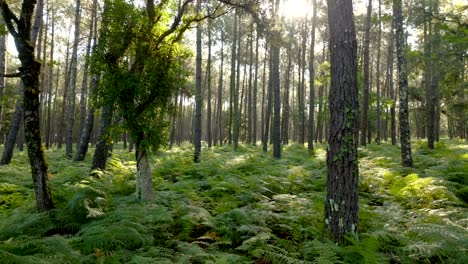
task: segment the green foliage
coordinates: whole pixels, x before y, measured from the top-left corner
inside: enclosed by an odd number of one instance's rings
[[[230,146],[216,147],[204,152],[205,157],[201,163],[193,165],[190,145],[159,153],[151,161],[155,168],[153,175],[156,190],[154,200],[144,204],[137,203],[134,196],[135,174],[136,169],[132,154],[116,145],[107,172],[101,172],[98,178],[88,176],[87,162],[74,163],[56,151],[49,151],[51,178],[50,182],[57,209],[48,213],[36,213],[26,157],[21,155],[0,172],[0,195],[19,197],[0,210],[0,263],[339,263],[466,263],[467,234],[466,207],[461,201],[466,188],[464,181],[451,181],[449,175],[464,175],[466,145],[445,141],[437,144],[435,151],[427,151],[424,142],[414,142],[416,168],[410,169],[401,168],[399,147],[384,144],[378,145],[371,144],[360,150],[360,184],[359,239],[350,237],[346,246],[339,247],[329,240],[323,238],[324,228],[323,218],[326,177],[325,150],[319,145],[311,157],[306,148],[297,144],[291,144],[285,147],[282,160],[276,160],[260,152],[256,147],[244,146],[234,153]],[[4,171],[13,173],[14,178],[8,176]]]

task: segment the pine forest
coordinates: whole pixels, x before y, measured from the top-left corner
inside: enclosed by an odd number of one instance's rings
[[[462,0],[29,0],[0,0],[0,264],[124,263],[218,263],[287,264],[291,263],[332,264],[338,263],[375,264],[468,264],[468,1]]]

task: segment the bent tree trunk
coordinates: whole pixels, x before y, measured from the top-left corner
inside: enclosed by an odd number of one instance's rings
[[[33,179],[37,207],[40,213],[54,208],[54,206],[48,184],[47,171],[47,167],[41,142],[39,110],[40,105],[39,96],[40,92],[39,77],[41,68],[41,64],[35,59],[33,47],[30,40],[31,24],[31,20],[36,1],[24,1],[22,4],[20,18],[16,17],[12,12],[7,4],[2,0],[0,2],[2,14],[6,23],[8,30],[14,38],[21,65],[19,72],[24,85],[23,98],[25,136]]]
[[[358,164],[357,157],[358,135],[358,110],[357,65],[357,44],[353,16],[352,1],[328,0],[328,11],[330,34],[331,76],[331,83],[329,100],[330,122],[327,157],[328,174],[327,179],[327,194],[325,206],[325,224],[331,237],[338,243],[344,243],[344,234],[357,232],[358,216]]]

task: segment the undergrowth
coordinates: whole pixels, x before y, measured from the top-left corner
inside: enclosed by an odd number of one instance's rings
[[[468,212],[466,203],[468,198],[468,144],[461,142],[440,141],[434,151],[427,149],[423,141],[414,143],[415,168],[404,168],[400,165],[399,148],[388,144],[372,145],[360,150],[360,185],[359,238],[348,237],[348,246],[339,247],[324,237],[323,208],[326,185],[326,166],[324,145],[319,145],[312,155],[304,146],[293,144],[284,147],[283,158],[279,160],[272,158],[270,153],[262,153],[259,147],[242,146],[234,153],[229,145],[204,149],[201,164],[192,164],[192,148],[188,144],[153,155],[152,162],[155,196],[153,201],[143,204],[134,201],[135,169],[132,152],[116,147],[110,159],[107,171],[95,173],[98,177],[89,176],[90,156],[83,162],[72,162],[59,150],[47,150],[50,184],[57,209],[44,213],[36,213],[27,157],[26,153],[16,153],[11,165],[0,167],[0,263],[323,263],[468,263]]]

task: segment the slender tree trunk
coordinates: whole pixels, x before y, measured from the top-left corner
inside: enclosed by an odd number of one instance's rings
[[[308,138],[308,149],[313,150],[314,148],[313,143],[315,130],[314,129],[315,118],[314,114],[315,110],[315,70],[314,66],[315,54],[315,33],[317,17],[317,1],[315,0],[313,2],[313,12],[312,23],[311,38],[310,49],[311,47],[309,62],[309,84],[310,88],[309,97],[309,115]]]
[[[250,45],[249,50],[250,54],[249,61],[249,76],[248,83],[247,106],[248,108],[247,113],[248,111],[247,120],[248,122],[247,127],[248,131],[247,132],[247,142],[248,144],[252,144],[253,136],[253,112],[252,114],[253,108],[253,100],[252,102],[253,96],[252,86],[253,70],[253,33],[254,29],[253,27],[253,23],[252,21],[250,28]]]
[[[15,106],[15,110],[7,136],[4,147],[2,155],[0,162],[0,165],[5,165],[10,163],[13,156],[15,146],[18,134],[22,120],[23,112],[22,104],[22,100],[18,99]]]
[[[388,58],[388,63],[387,61],[388,69],[387,73],[388,75],[388,82],[389,96],[392,101],[390,108],[390,121],[391,133],[390,131],[391,143],[392,145],[396,145],[396,113],[395,109],[396,101],[395,90],[393,78],[394,60],[394,43],[395,45],[394,29],[395,25],[393,21],[392,24],[391,29],[389,37]]]
[[[280,135],[281,127],[281,115],[280,111],[281,107],[280,92],[280,72],[279,68],[280,62],[280,43],[278,43],[282,33],[274,31],[273,34],[275,34],[274,40],[272,44],[272,82],[272,88],[274,100],[273,104],[274,104],[273,108],[274,112],[273,121],[273,132],[272,130],[273,138],[273,157],[277,158],[281,158],[281,139]],[[275,17],[276,23],[280,23],[278,15],[279,11],[279,0],[276,0]],[[305,56],[304,59],[305,62]]]
[[[83,67],[83,76],[81,85],[80,96],[80,114],[79,131],[80,135],[78,136],[81,138],[85,125],[87,113],[86,108],[87,104],[86,99],[87,101],[88,87],[88,75],[89,65],[93,35],[94,27],[94,21],[95,17],[92,15],[90,23],[89,31],[88,36],[85,57],[85,63]],[[77,141],[77,150],[79,147],[81,142]]]
[[[305,142],[306,127],[305,106],[305,96],[306,98],[305,89],[306,91],[305,84],[306,59],[306,54],[307,32],[307,22],[305,18],[303,22],[302,40],[302,44],[301,51],[302,49],[301,58],[301,62],[302,68],[301,77],[300,94],[301,94],[299,102],[299,112],[300,124],[299,142],[302,146]]]
[[[211,19],[208,19],[208,50],[207,71],[207,120],[206,124],[207,126],[206,128],[208,148],[211,148],[212,144],[212,120],[211,91],[211,59],[212,61],[211,54],[212,47],[211,30]]]
[[[401,149],[402,163],[404,167],[413,167],[413,163],[411,150],[410,133],[409,121],[408,100],[408,87],[406,58],[404,53],[405,47],[405,40],[403,26],[402,4],[402,0],[393,0],[393,16],[395,21],[396,35],[397,63],[399,76],[399,112],[400,134]]]
[[[231,51],[231,62],[230,85],[230,95],[229,118],[228,141],[230,145],[233,141],[233,132],[234,112],[235,91],[236,83],[236,69],[237,47],[237,41],[238,35],[237,31],[238,25],[238,17],[237,12],[234,14],[233,37]]]
[[[273,101],[273,85],[272,81],[273,77],[272,75],[273,71],[273,65],[272,61],[273,61],[272,55],[273,53],[271,50],[274,47],[270,47],[270,49],[269,57],[270,55],[269,64],[269,75],[267,97],[267,104],[265,114],[265,124],[263,138],[263,152],[267,152],[269,140],[271,114],[273,106],[272,99]]]
[[[357,60],[357,45],[353,17],[352,1],[328,0],[328,14],[330,34],[331,72],[331,84],[329,100],[330,120],[330,127],[328,140],[327,163],[328,170],[327,185],[327,194],[325,206],[325,224],[332,238],[339,243],[343,243],[345,233],[357,233],[358,217],[358,167],[357,154],[359,126],[358,115]]]
[[[291,29],[289,33],[289,42],[287,52],[287,62],[288,60],[287,67],[285,73],[285,88],[283,100],[282,122],[281,131],[282,143],[285,145],[289,144],[289,132],[288,134],[289,127],[289,123],[290,107],[289,103],[290,97],[289,99],[290,87],[290,83],[292,64],[292,52],[293,30]]]
[[[200,163],[201,143],[201,126],[202,126],[201,122],[202,114],[201,116],[202,108],[202,84],[201,80],[202,76],[202,48],[201,23],[198,23],[196,30],[196,48],[197,52],[196,57],[196,80],[195,103],[196,111],[195,115],[194,134],[194,163]],[[197,0],[197,10],[199,13],[201,6],[201,0]]]
[[[237,30],[238,34],[237,38],[236,57],[237,62],[236,69],[236,81],[234,91],[234,99],[233,103],[234,109],[234,116],[233,137],[233,144],[234,150],[237,150],[239,141],[240,131],[240,114],[241,108],[239,107],[240,79],[240,60],[241,38],[241,27],[242,21],[241,16],[238,14],[236,9],[236,14],[238,17],[238,23],[235,23],[238,28]]]
[[[221,58],[220,71],[218,87],[217,111],[217,124],[216,128],[218,132],[219,140],[219,145],[222,146],[223,142],[223,120],[222,115],[223,97],[223,93],[224,71],[224,31],[222,31],[221,34],[221,55],[220,53]]]
[[[379,0],[378,13],[378,23],[377,46],[377,51],[376,74],[376,88],[377,97],[376,126],[376,138],[375,140],[377,144],[380,144],[381,138],[381,92],[380,77],[381,73],[380,70],[381,50],[381,37],[382,33],[381,20],[381,0]]]
[[[0,131],[2,131],[3,123],[3,100],[1,100],[3,98],[5,83],[5,78],[3,77],[5,73],[6,63],[6,59],[5,61],[6,55],[6,35],[4,34],[0,34],[0,85]],[[2,25],[1,28],[2,29],[4,28],[3,23],[4,25],[3,19],[4,18],[0,17],[0,24]]]
[[[253,114],[252,115],[252,137],[253,145],[255,146],[257,142],[257,108],[258,102],[257,104],[258,87],[258,83],[259,51],[259,33],[258,24],[256,27],[256,41],[255,62],[255,73],[253,89],[253,93],[252,102],[253,100],[252,110]]]
[[[267,97],[266,92],[266,77],[267,57],[268,52],[267,48],[267,44],[265,42],[265,48],[263,68],[262,89],[261,118],[261,138],[263,147],[263,151],[266,152],[267,150],[267,143],[263,142],[267,139],[265,139],[265,135],[266,131],[265,132],[266,122],[266,108],[265,101]]]
[[[75,26],[74,41],[73,45],[70,69],[70,79],[69,86],[70,84],[69,117],[69,121],[67,129],[66,146],[66,153],[67,157],[71,158],[73,153],[73,134],[75,118],[76,89],[77,77],[77,53],[80,34],[80,28],[81,12],[80,10],[81,0],[76,0],[75,19]]]
[[[48,87],[47,114],[46,126],[45,131],[45,145],[48,150],[51,146],[51,141],[52,137],[51,133],[52,113],[52,101],[53,79],[54,58],[55,44],[55,8],[54,3],[50,3],[52,4],[51,8],[52,16],[51,20],[52,20],[51,38],[50,49],[49,72]]]
[[[64,130],[66,129],[67,123],[65,117],[67,112],[66,107],[67,107],[68,95],[68,89],[70,72],[69,63],[69,49],[70,43],[69,38],[68,36],[67,43],[66,56],[64,68],[64,72],[65,76],[64,81],[64,87],[62,101],[61,112],[60,121],[58,129],[58,148],[61,150],[64,139]]]
[[[363,98],[361,126],[361,131],[360,144],[365,147],[367,143],[366,139],[368,132],[368,124],[369,96],[369,92],[371,83],[370,82],[369,72],[370,64],[370,30],[371,26],[372,6],[372,0],[368,1],[365,32],[363,52],[363,76],[364,74]]]

